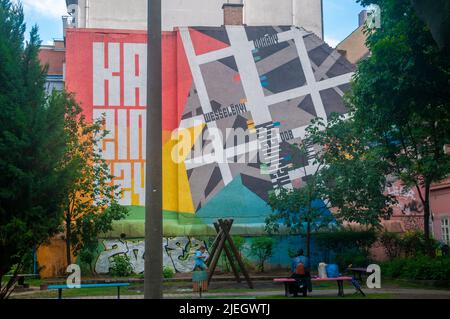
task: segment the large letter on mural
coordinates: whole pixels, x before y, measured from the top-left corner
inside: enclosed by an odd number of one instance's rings
[[[94,120],[101,119],[104,115],[104,130],[106,130],[108,134],[101,140],[98,143],[97,147],[102,150],[102,155],[103,159],[108,160],[115,160],[115,137],[116,133],[115,124],[115,110],[93,109],[93,116]]]
[[[130,160],[145,160],[146,156],[145,150],[146,150],[146,110],[130,110]]]
[[[93,43],[93,102],[94,106],[120,106],[120,43],[109,43],[107,47],[105,47],[105,43]]]
[[[146,91],[147,55],[146,44],[124,44],[124,97],[126,106],[145,106],[147,97]]]
[[[114,184],[119,186],[119,189],[122,190],[122,198],[118,201],[122,205],[128,205],[128,206],[132,204],[131,197],[132,186],[131,183],[131,163],[113,163],[114,167],[114,171],[115,179]]]

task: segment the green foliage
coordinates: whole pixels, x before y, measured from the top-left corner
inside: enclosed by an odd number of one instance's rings
[[[123,254],[121,254],[113,256],[110,269],[110,274],[115,277],[126,277],[132,274],[133,273],[133,269],[128,256]]]
[[[163,270],[163,278],[169,279],[174,277],[175,273],[173,269],[169,267],[164,267]]]
[[[404,256],[415,256],[419,254],[426,254],[430,252],[434,252],[439,246],[439,243],[435,239],[431,239],[427,240],[426,239],[423,232],[419,231],[408,231],[402,236],[401,241],[401,246]]]
[[[83,249],[79,252],[78,256],[80,261],[88,266],[91,274],[95,274],[93,267],[93,262],[94,262],[97,255],[96,251],[97,251],[98,241],[94,241],[89,243],[85,243]]]
[[[325,251],[334,254],[333,261],[339,265],[340,269],[344,269],[351,265],[355,267],[364,267],[368,265],[370,261],[369,254],[369,249],[377,241],[377,233],[373,230],[361,231],[357,231],[350,229],[342,229],[338,230],[314,233],[314,238],[316,245]]]
[[[241,257],[242,262],[243,261],[244,265],[249,263],[248,261],[242,253],[244,248],[245,242],[245,238],[241,236],[237,235],[232,235],[232,239],[237,250]],[[221,268],[224,272],[231,272],[232,268],[230,263],[225,253],[222,253],[220,257],[219,261]],[[232,255],[232,259],[237,271],[241,271],[238,263],[233,253]],[[228,247],[229,251],[232,251],[230,246],[227,241],[225,244]]]
[[[357,247],[363,251],[368,252],[371,246],[376,242],[377,238],[377,234],[374,230],[358,231],[350,229],[338,229],[338,230],[319,232],[314,235],[315,243],[324,249],[331,250],[338,253]]]
[[[333,114],[327,123],[320,119],[313,120],[307,130],[309,138],[320,150],[316,155],[317,161],[323,163],[323,167],[318,173],[316,178],[318,192],[322,198],[326,199],[329,204],[337,209],[334,215],[338,221],[356,222],[363,225],[379,227],[382,218],[389,218],[392,214],[392,206],[395,202],[394,198],[386,193],[386,188],[389,184],[386,176],[388,172],[386,163],[380,160],[379,155],[366,146],[371,143],[370,137],[357,127],[352,119],[345,120],[344,117]]]
[[[0,0],[0,151],[1,155],[0,164],[0,278],[10,270],[13,265],[17,265],[16,272],[21,272],[26,256],[31,253],[32,248],[41,244],[58,232],[63,215],[61,204],[66,195],[67,172],[61,167],[64,156],[67,137],[64,130],[65,105],[58,100],[56,93],[46,97],[45,86],[46,68],[40,66],[38,58],[40,43],[37,26],[31,29],[29,41],[25,45],[24,39],[25,27],[22,7],[7,0]],[[16,278],[12,278],[8,284],[0,286],[0,299],[8,297]]]
[[[75,256],[82,250],[86,243],[96,242],[98,235],[112,230],[113,222],[124,218],[128,215],[128,209],[118,204],[121,193],[118,185],[112,184],[112,177],[108,164],[102,157],[101,148],[96,147],[108,132],[103,130],[103,119],[98,120],[91,124],[87,122],[80,106],[71,94],[63,93],[66,104],[66,122],[65,129],[69,138],[66,151],[64,165],[71,174],[67,189],[68,195],[64,205],[65,209],[65,215],[66,239],[72,248]],[[70,263],[70,257],[68,253],[66,262]]]
[[[351,250],[347,250],[340,254],[336,254],[334,258],[334,262],[339,265],[339,269],[344,270],[349,267],[367,267],[371,262],[369,257],[365,253],[358,249],[353,249]]]
[[[258,269],[260,272],[264,272],[264,265],[267,259],[269,259],[273,254],[273,250],[274,242],[272,238],[270,237],[257,237],[252,240],[252,242],[250,248],[250,255],[256,257],[258,260]]]
[[[409,231],[401,234],[385,232],[380,235],[380,241],[383,246],[387,256],[390,260],[394,259],[398,257],[413,257],[419,255],[423,255],[427,254],[432,255],[431,252],[436,251],[439,246],[439,242],[434,239],[427,240],[423,232],[419,231]]]
[[[380,236],[380,242],[382,245],[389,260],[391,260],[400,256],[402,249],[401,236],[399,235],[401,234],[384,231]]]
[[[273,211],[266,219],[266,231],[270,234],[280,232],[280,225],[284,225],[291,234],[305,234],[306,238],[306,256],[310,257],[311,251],[311,233],[324,227],[328,227],[334,217],[324,214],[327,208],[323,201],[319,200],[322,196],[320,185],[319,173],[324,164],[319,156],[314,159],[314,163],[317,167],[315,173],[308,175],[306,171],[308,151],[308,146],[311,142],[309,138],[305,138],[302,143],[291,145],[294,156],[299,157],[298,166],[303,168],[305,176],[308,176],[308,181],[299,188],[290,189],[280,188],[270,193],[268,203]]]
[[[418,18],[410,0],[358,0],[363,6],[373,2],[381,7],[381,28],[376,30],[366,30],[368,37],[366,43],[372,55],[358,64],[358,70],[354,78],[351,94],[347,100],[352,113],[352,120],[361,134],[367,137],[366,147],[382,161],[388,164],[388,172],[400,179],[408,186],[413,186],[420,190],[420,195],[424,210],[424,227],[425,239],[429,239],[430,202],[429,198],[431,184],[440,181],[450,173],[450,155],[444,153],[443,146],[450,141],[450,61],[448,54],[438,48],[428,27]]]
[[[445,257],[431,258],[427,256],[419,255],[418,256],[406,258],[398,258],[386,263],[381,264],[382,274],[389,277],[416,280],[450,280],[450,257]]]

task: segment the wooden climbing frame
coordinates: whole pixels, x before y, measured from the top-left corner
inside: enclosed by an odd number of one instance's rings
[[[239,271],[234,262],[236,260],[239,266],[239,268],[246,280],[249,288],[253,289],[253,285],[243,262],[241,256],[234,243],[230,234],[231,227],[234,221],[233,219],[227,220],[219,219],[214,225],[217,235],[210,248],[210,256],[206,262],[209,270],[208,279],[208,283],[210,283],[222,251],[224,251],[228,260],[230,264],[235,277],[238,283],[240,283],[241,279],[239,275]]]

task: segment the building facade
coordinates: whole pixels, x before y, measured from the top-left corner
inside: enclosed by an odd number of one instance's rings
[[[163,0],[162,5],[162,26],[164,31],[172,31],[174,27],[189,26],[203,26],[218,27],[225,24],[222,9],[223,4],[244,4],[243,19],[244,24],[251,26],[289,25],[300,26],[323,39],[322,0],[198,0]],[[76,9],[75,25],[79,28],[94,28],[115,29],[146,30],[147,26],[147,0],[65,0],[70,10]]]
[[[50,93],[54,90],[61,91],[64,87],[64,81],[65,59],[65,45],[64,40],[54,40],[54,43],[51,45],[41,45],[39,53],[39,60],[43,66],[47,66],[46,89],[47,93]]]
[[[234,218],[233,234],[244,236],[249,244],[253,237],[264,235],[265,218],[272,212],[267,203],[269,192],[280,186],[299,187],[316,168],[311,160],[314,150],[311,146],[309,159],[304,159],[292,149],[291,144],[300,142],[311,119],[319,116],[326,118],[333,112],[346,113],[342,98],[347,89],[355,67],[312,33],[292,26],[250,27],[241,25],[220,27],[181,27],[163,34],[163,195],[165,265],[181,272],[193,270],[193,252],[200,244],[209,244],[204,238],[216,235],[212,223],[219,218]],[[97,29],[68,29],[66,36],[67,51],[66,84],[68,91],[75,92],[88,120],[105,116],[105,129],[110,133],[99,146],[115,177],[113,182],[124,191],[120,204],[128,206],[132,214],[126,219],[116,223],[113,231],[102,238],[95,267],[98,273],[108,272],[112,255],[128,253],[137,272],[143,271],[145,149],[146,145],[146,32],[125,30]],[[277,267],[289,264],[288,250],[300,246],[303,240],[298,236],[276,236],[276,253],[269,262],[270,266]],[[262,163],[261,154],[269,153],[274,155],[270,161]],[[298,168],[300,162],[306,167]],[[318,251],[317,260],[322,259]]]

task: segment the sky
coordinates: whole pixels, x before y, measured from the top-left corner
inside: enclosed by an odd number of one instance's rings
[[[62,23],[61,16],[67,15],[65,3],[65,0],[21,0],[24,7],[26,23],[29,30],[35,24],[39,25],[40,36],[44,44],[51,44],[53,39],[62,39]],[[358,13],[363,9],[360,5],[356,3],[356,0],[323,0],[324,12],[324,26],[325,40],[330,46],[334,47],[354,30],[358,25]]]

